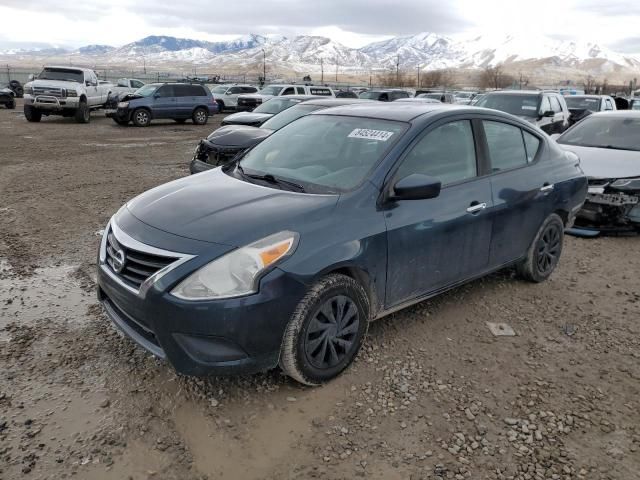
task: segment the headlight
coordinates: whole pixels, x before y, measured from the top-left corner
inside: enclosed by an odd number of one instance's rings
[[[66,92],[66,96],[69,97],[77,97],[77,91],[73,89],[68,89]]]
[[[31,86],[27,86],[29,87],[24,87],[24,92],[22,93],[26,94],[33,95],[33,87]]]
[[[129,102],[119,102],[118,104],[118,108],[128,108],[129,104]]]
[[[205,265],[185,279],[171,291],[172,295],[185,300],[197,300],[231,298],[256,293],[259,278],[265,270],[280,260],[293,253],[298,242],[298,234],[290,231],[284,231],[264,238],[244,247],[233,251]]]
[[[610,185],[611,187],[626,190],[640,190],[640,178],[631,178],[627,179],[621,179],[617,180]]]

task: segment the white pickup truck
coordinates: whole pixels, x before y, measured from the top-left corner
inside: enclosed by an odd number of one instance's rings
[[[104,107],[104,106],[113,85],[109,84],[100,85],[96,74],[93,70],[75,67],[53,66],[46,66],[39,75],[24,85],[24,115],[29,122],[40,122],[42,115],[61,115],[65,117],[74,117],[78,123],[88,123],[90,119],[90,110]]]

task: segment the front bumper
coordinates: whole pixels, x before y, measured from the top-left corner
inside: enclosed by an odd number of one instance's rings
[[[31,96],[33,95],[24,95],[24,104],[32,106],[40,110],[55,111],[61,111],[67,109],[77,109],[79,105],[79,97],[70,97],[60,98],[55,96],[41,95]]]
[[[606,190],[602,187],[590,187],[586,200],[582,208],[578,213],[575,226],[572,233],[588,236],[595,236],[601,233],[633,233],[640,232],[640,196],[635,194],[612,190]]]
[[[131,113],[128,109],[118,108],[115,109],[109,109],[105,111],[105,116],[108,118],[112,118],[115,120],[123,122],[129,122]]]
[[[173,296],[169,293],[174,286],[201,264],[198,256],[168,272],[159,280],[137,293],[124,287],[106,264],[98,264],[98,297],[113,324],[126,335],[155,356],[167,360],[180,374],[200,376],[206,375],[251,373],[267,370],[277,365],[284,331],[295,308],[306,292],[306,286],[278,268],[272,270],[261,279],[259,293],[243,297],[222,300],[202,301],[184,301]]]

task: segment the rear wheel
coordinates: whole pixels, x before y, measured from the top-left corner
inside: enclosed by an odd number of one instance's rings
[[[201,107],[199,107],[194,110],[192,117],[193,123],[197,125],[204,125],[207,123],[208,119],[208,112],[205,108]]]
[[[36,108],[30,105],[25,105],[24,108],[24,114],[27,121],[32,122],[40,122],[42,115],[42,113]]]
[[[90,122],[90,110],[85,100],[80,102],[79,106],[75,113],[75,119],[77,123],[83,123],[85,124]]]
[[[11,101],[7,104],[7,108],[10,109],[15,109],[16,105],[15,99],[11,99]]]
[[[352,278],[339,274],[332,274],[323,278],[313,286],[297,306],[285,331],[280,360],[280,366],[287,375],[304,384],[311,385],[319,385],[335,377],[351,364],[358,352],[368,329],[369,317],[369,300],[364,288]]]
[[[135,126],[142,127],[147,127],[150,123],[150,116],[149,112],[145,109],[140,108],[134,111],[132,115],[132,120]]]
[[[529,281],[537,283],[544,281],[553,273],[559,261],[562,252],[564,233],[564,224],[561,218],[556,214],[551,214],[543,223],[527,253],[526,257],[521,263],[517,265],[517,270],[520,276]]]

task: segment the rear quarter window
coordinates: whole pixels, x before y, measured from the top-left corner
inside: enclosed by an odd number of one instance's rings
[[[518,127],[505,123],[494,121],[483,121],[483,124],[490,155],[491,161],[492,172],[498,172],[515,168],[527,165],[528,159],[522,130]]]

